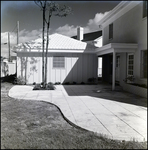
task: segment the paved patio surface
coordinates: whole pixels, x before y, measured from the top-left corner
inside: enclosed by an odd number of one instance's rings
[[[9,96],[13,98],[28,100],[36,100],[49,102],[54,104],[59,107],[65,117],[74,124],[87,130],[103,134],[110,138],[121,140],[127,140],[125,141],[136,139],[134,140],[143,141],[143,140],[147,141],[147,107],[145,107],[147,104],[147,100],[138,96],[124,92],[120,88],[116,88],[116,91],[111,91],[109,86],[105,86],[93,85],[56,85],[56,90],[31,90],[34,88],[31,86],[21,85],[17,85],[11,88],[9,92]]]

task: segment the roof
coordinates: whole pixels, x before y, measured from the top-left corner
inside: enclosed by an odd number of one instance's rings
[[[130,53],[128,52],[134,53],[136,50],[138,46],[138,44],[136,43],[110,43],[108,44],[103,46],[99,48],[96,48],[96,53],[98,56],[101,55],[112,53],[115,51],[117,52],[115,53],[122,53],[120,52],[128,53],[126,52]]]
[[[91,41],[96,39],[101,36],[102,36],[102,31],[95,31],[97,32],[93,32],[84,34],[82,42],[83,41]],[[73,36],[70,38],[77,39],[77,36]]]
[[[55,34],[50,35],[49,38],[49,44],[48,51],[52,52],[56,51],[54,52],[60,52],[58,51],[62,52],[77,51],[94,51],[94,46],[92,46],[88,44],[85,42],[80,41],[63,35],[55,33]],[[42,52],[42,38],[38,38],[38,39],[30,41],[23,43],[21,43],[13,47],[13,51],[18,52],[24,51],[33,52]],[[45,39],[45,43],[46,44],[46,41]],[[45,47],[47,46],[45,45]]]

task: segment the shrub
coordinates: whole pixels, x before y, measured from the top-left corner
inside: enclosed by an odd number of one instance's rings
[[[55,85],[60,85],[62,83],[58,82],[55,82]]]
[[[131,76],[126,77],[123,81],[127,83],[130,82],[134,82],[135,78],[133,75]]]
[[[55,90],[55,85],[54,87],[53,83],[49,83],[51,84],[47,84],[45,88],[48,90]]]
[[[47,83],[49,84],[45,84],[45,88],[43,88],[43,83],[39,84],[36,84],[33,89],[34,90],[55,90],[55,87],[52,82]]]
[[[36,85],[36,82],[33,82],[33,85]]]
[[[86,84],[83,82],[81,82],[81,84]]]
[[[16,78],[16,73],[14,74],[8,75],[4,77],[1,77],[1,82],[7,82],[15,84]]]
[[[73,84],[78,84],[75,82],[73,82]]]
[[[70,82],[66,82],[63,84],[68,85],[70,84]]]
[[[26,81],[24,77],[20,77],[19,75],[19,77],[15,79],[14,84],[22,85],[26,85]]]
[[[52,82],[48,82],[48,85],[53,85],[53,83]]]
[[[40,84],[36,84],[33,89],[34,90],[41,90],[41,85]]]

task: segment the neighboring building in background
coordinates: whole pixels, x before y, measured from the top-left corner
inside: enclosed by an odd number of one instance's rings
[[[12,50],[11,48],[10,55],[10,59],[9,56],[6,55],[6,57],[3,53],[2,55],[4,56],[1,56],[1,77],[6,77],[4,76],[15,74],[16,72],[16,53],[12,52]]]
[[[52,83],[59,82],[64,83],[68,82],[70,83],[77,82],[75,83],[87,82],[89,78],[97,78],[97,57],[95,53],[95,47],[91,45],[81,41],[59,34],[53,34],[49,36],[50,41],[49,42],[48,57],[47,82],[54,82]],[[22,43],[14,47],[14,50],[17,54],[17,77],[21,77],[25,78],[27,84],[32,84],[33,82],[40,83],[42,82],[42,38],[40,38],[29,42],[24,43]]]
[[[8,60],[4,57],[1,56],[1,77],[3,77],[7,75],[8,75],[8,63],[7,65]]]
[[[103,59],[102,77],[104,81],[106,81],[112,83],[112,89],[115,89],[115,84],[116,82],[125,89],[126,89],[127,83],[126,85],[124,81],[127,77],[128,78],[134,79],[134,83],[141,84],[146,84],[147,86],[147,1],[123,1],[120,3],[109,13],[99,22],[99,26],[102,26],[103,40],[103,46],[99,48],[96,49],[96,53],[97,55],[102,57]]]
[[[11,61],[9,63],[9,58],[6,58],[1,56],[1,77],[6,77],[4,76],[15,74],[16,72],[16,53],[13,53],[12,51],[10,58]]]
[[[78,27],[77,30],[77,35],[75,36],[70,37],[84,42],[88,42],[87,43],[97,47],[102,47],[102,30],[94,32],[86,33],[84,35],[84,29],[82,27]]]
[[[7,58],[2,58],[2,55],[1,58],[1,77],[6,77],[4,76],[15,74],[16,72],[16,60],[12,60],[12,62],[9,62]]]

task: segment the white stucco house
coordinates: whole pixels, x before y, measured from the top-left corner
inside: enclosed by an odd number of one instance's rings
[[[7,58],[6,58],[2,60],[1,58],[1,77],[6,77],[4,76],[15,74],[16,72],[16,61],[13,59],[10,63]],[[2,56],[1,57],[2,59]]]
[[[99,48],[96,48],[96,55],[102,57],[103,61],[102,72],[102,76],[103,80],[112,83],[112,89],[115,90],[115,83],[118,83],[124,89],[136,94],[139,92],[140,95],[144,91],[135,91],[135,89],[130,87],[126,84],[124,80],[128,77],[134,78],[134,83],[141,84],[147,84],[147,1],[122,1],[109,13],[105,17],[101,19],[99,23],[99,28],[100,26],[102,30],[103,42],[103,46]],[[146,92],[143,94],[146,96]]]
[[[115,90],[116,83],[120,85],[123,89],[138,95],[142,96],[147,97],[147,88],[146,90],[130,87],[125,81],[126,77],[134,78],[134,83],[141,84],[147,84],[147,1],[122,1],[103,18],[100,21],[98,27],[98,32],[94,33],[83,34],[83,28],[78,28],[77,36],[71,37],[71,38],[63,35],[57,34],[50,35],[50,41],[48,53],[48,82],[62,82],[60,83],[69,82],[75,82],[79,83],[83,82],[87,82],[88,78],[97,78],[98,68],[98,57],[102,57],[102,80],[112,84],[112,90]],[[14,47],[14,50],[17,54],[17,76],[25,77],[27,83],[31,83],[35,82],[38,83],[42,82],[42,39],[37,39],[26,43],[22,43]],[[96,37],[92,39],[92,35],[96,35]]]
[[[97,55],[95,54],[95,50],[94,46],[91,45],[81,41],[59,34],[56,33],[49,36],[49,40],[48,59],[48,63],[47,82],[54,82],[52,83],[59,82],[64,83],[68,82],[72,83],[73,82],[79,83],[83,82],[87,82],[88,78],[97,78]],[[32,84],[33,82],[40,83],[42,82],[42,39],[40,38],[35,40],[24,43],[20,43],[20,44],[14,47],[14,50],[17,54],[17,77],[23,77],[26,79],[26,83],[28,84]]]

